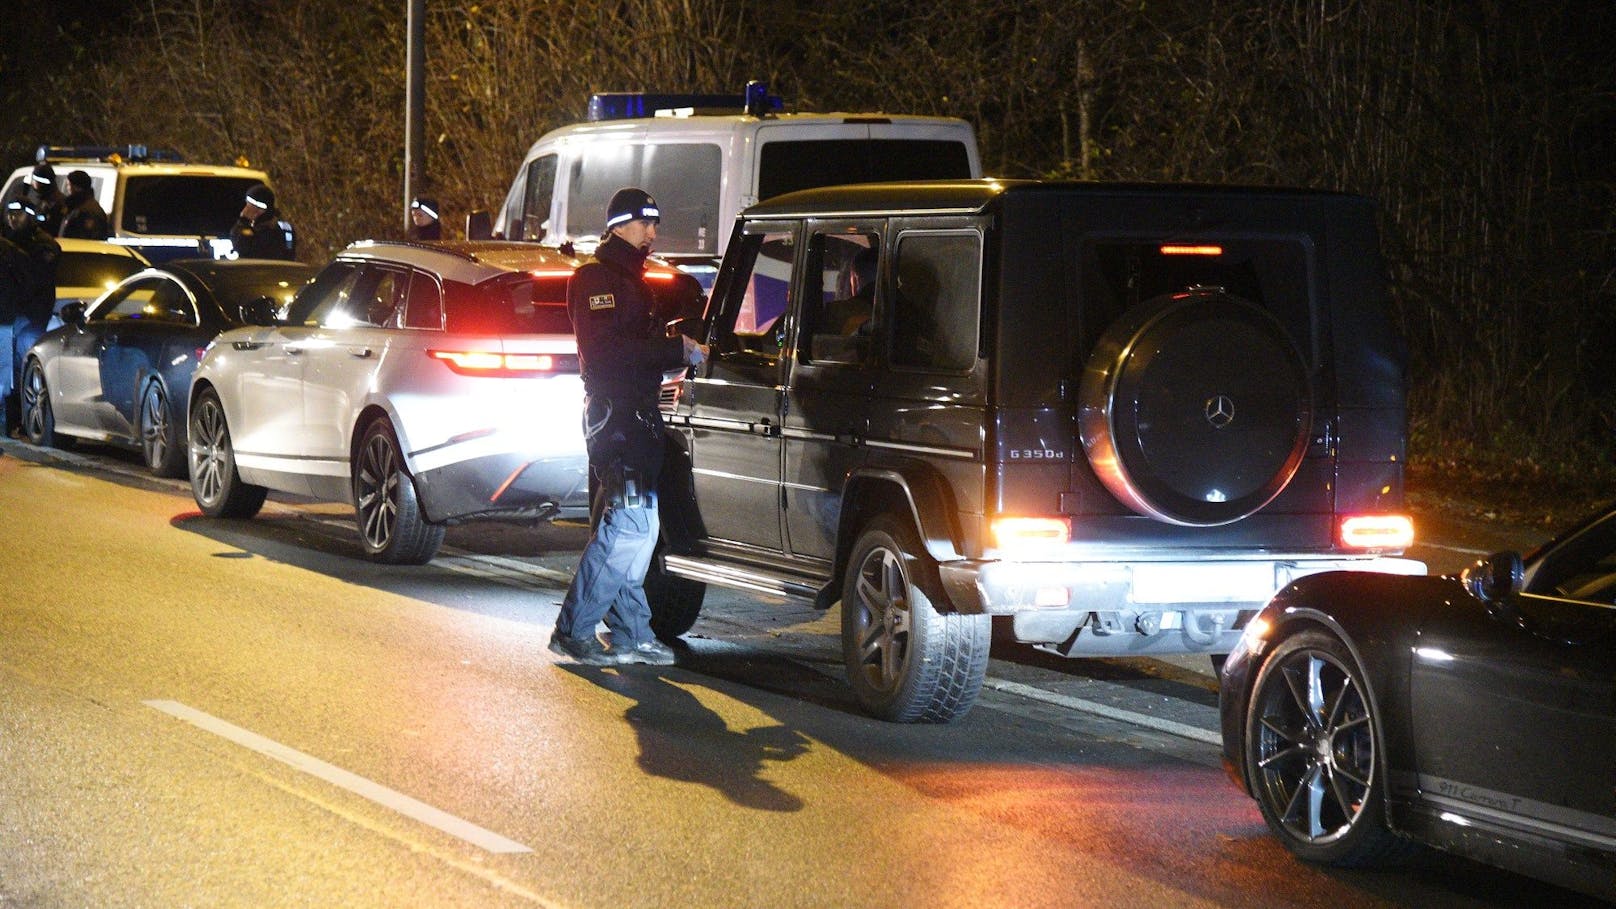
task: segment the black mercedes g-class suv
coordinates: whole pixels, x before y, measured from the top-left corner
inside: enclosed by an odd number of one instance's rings
[[[843,649],[853,691],[866,711],[894,721],[949,721],[972,706],[985,676],[993,616],[1004,616],[1015,639],[1062,656],[1107,657],[1232,651],[1246,620],[1281,586],[1302,575],[1339,568],[1423,574],[1423,564],[1397,557],[1413,538],[1403,507],[1406,360],[1391,315],[1371,202],[1355,195],[1303,190],[978,180],[841,186],[786,194],[750,207],[739,217],[704,317],[711,358],[665,390],[670,450],[661,490],[664,542],[647,582],[657,633],[671,639],[692,627],[707,583],[841,605]]]

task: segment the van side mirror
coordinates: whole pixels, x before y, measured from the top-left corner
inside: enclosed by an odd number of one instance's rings
[[[485,210],[474,210],[467,215],[466,222],[466,236],[468,240],[488,240],[493,238],[493,227],[492,214]]]
[[[1502,551],[1490,555],[1464,570],[1460,579],[1471,593],[1490,607],[1496,606],[1509,597],[1523,589],[1524,569],[1522,557],[1517,551]]]
[[[260,296],[241,304],[239,311],[239,315],[242,322],[247,325],[264,326],[272,326],[278,323],[279,306],[273,298],[268,296]]]

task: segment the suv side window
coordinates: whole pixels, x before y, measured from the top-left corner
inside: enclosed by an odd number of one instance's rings
[[[715,311],[713,350],[716,359],[765,365],[778,365],[785,335],[795,247],[795,233],[789,229],[745,234],[736,241],[741,244],[740,254],[733,259],[736,266]]]
[[[869,341],[874,313],[881,238],[875,232],[815,232],[809,239],[808,267],[798,344],[801,359],[808,362],[860,364],[870,360]]]
[[[551,154],[538,157],[528,164],[519,231],[513,224],[512,239],[542,241],[547,235],[557,172],[557,155]]]
[[[352,262],[334,262],[327,266],[299,291],[286,310],[286,321],[288,325],[320,325],[345,300],[359,270]]]
[[[404,326],[408,328],[441,330],[443,326],[443,301],[441,289],[432,277],[422,272],[412,272],[410,279]]]
[[[896,291],[894,297],[891,336],[891,362],[898,367],[951,372],[969,371],[975,365],[979,344],[981,237],[975,232],[914,232],[901,235],[895,250]]]

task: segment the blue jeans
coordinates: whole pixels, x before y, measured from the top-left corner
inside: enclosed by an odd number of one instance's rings
[[[604,619],[611,632],[614,646],[631,646],[651,640],[650,609],[642,586],[659,537],[660,526],[655,492],[648,491],[643,494],[643,504],[636,507],[606,506],[581,556],[579,565],[563,600],[556,628],[562,635],[581,639],[592,635],[597,624]]]
[[[9,416],[12,406],[10,400],[17,383],[17,363],[14,359],[13,343],[14,333],[13,321],[0,321],[0,431],[10,428]]]

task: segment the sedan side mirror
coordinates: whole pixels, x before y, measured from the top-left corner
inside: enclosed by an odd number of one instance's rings
[[[1492,554],[1464,570],[1460,578],[1470,592],[1489,606],[1497,606],[1504,600],[1522,589],[1524,576],[1523,557],[1516,551],[1503,551]]]
[[[64,305],[58,314],[63,324],[82,325],[86,322],[87,303],[80,300],[75,300]]]
[[[247,325],[266,326],[274,326],[278,320],[279,306],[273,298],[268,296],[261,296],[241,304],[239,314],[242,322]]]

